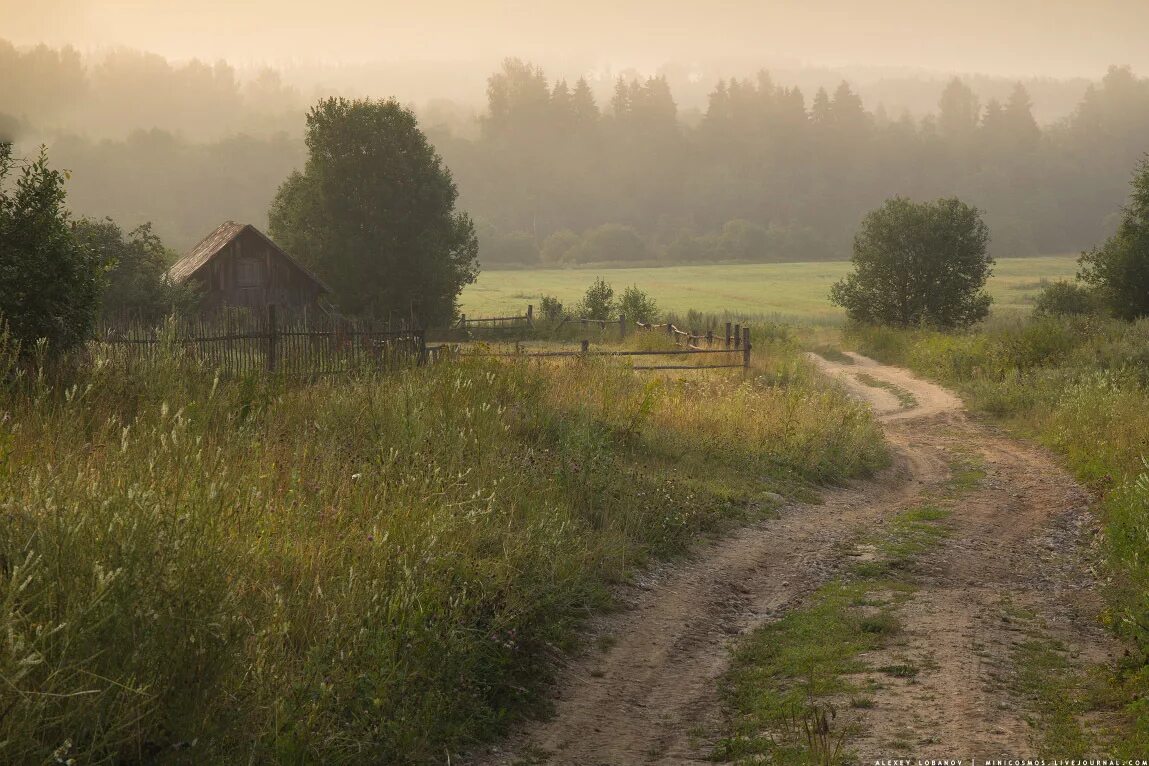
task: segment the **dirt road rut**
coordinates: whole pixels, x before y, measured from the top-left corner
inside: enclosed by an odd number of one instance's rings
[[[1030,753],[1032,732],[1005,689],[1010,650],[1019,637],[1005,614],[1024,608],[1083,659],[1103,662],[1114,649],[1095,619],[1099,606],[1084,552],[1092,523],[1083,491],[1040,450],[1023,445],[967,418],[958,397],[905,371],[853,355],[851,364],[814,361],[873,407],[894,450],[894,465],[876,480],[826,493],[823,504],[787,506],[780,515],[700,548],[687,563],[653,573],[623,594],[633,608],[600,620],[592,629],[597,644],[566,671],[551,719],[528,727],[503,747],[476,761],[485,765],[531,762],[587,766],[656,763],[705,763],[723,723],[717,683],[737,637],[791,609],[840,568],[851,541],[947,482],[956,460],[977,462],[986,476],[962,498],[953,515],[954,535],[927,562],[927,573],[914,599],[901,610],[905,638],[894,651],[923,668],[916,678],[890,684],[864,714],[863,734],[852,742],[854,750],[866,758],[899,754],[983,758]],[[869,656],[875,666],[888,660]]]

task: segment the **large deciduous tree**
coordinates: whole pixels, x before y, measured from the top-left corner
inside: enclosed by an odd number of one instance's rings
[[[854,271],[832,288],[831,301],[845,308],[852,321],[902,326],[925,325],[946,328],[966,326],[987,316],[991,299],[983,289],[994,261],[987,251],[989,233],[979,211],[955,198],[928,203],[916,203],[898,196],[867,215],[854,241],[853,258]]]
[[[1134,319],[1149,315],[1149,155],[1139,163],[1133,179],[1130,200],[1124,208],[1117,232],[1102,245],[1083,253],[1079,261],[1081,268],[1079,276],[1083,281],[1097,289],[1108,308],[1119,318]]]
[[[65,174],[49,167],[44,149],[35,160],[19,162],[12,158],[12,144],[0,143],[0,320],[7,324],[10,335],[27,354],[41,340],[47,341],[49,352],[60,352],[79,344],[89,337],[97,312],[104,271],[99,255],[79,242],[73,233],[65,203]]]
[[[414,114],[394,100],[380,101],[334,98],[323,100],[308,113],[306,142],[309,154],[303,172],[293,173],[281,186],[269,213],[271,234],[283,248],[317,271],[333,288],[335,299],[345,311],[385,318],[413,316],[424,324],[442,323],[453,317],[459,292],[477,276],[477,239],[470,217],[455,210],[457,192],[452,176],[417,125]]]

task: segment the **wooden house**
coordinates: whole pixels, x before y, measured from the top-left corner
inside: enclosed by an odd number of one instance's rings
[[[289,308],[315,307],[320,296],[331,291],[317,276],[296,261],[254,226],[229,221],[220,226],[168,269],[168,278],[176,284],[197,283],[202,291],[202,308],[208,311],[225,306],[260,308],[273,304]]]

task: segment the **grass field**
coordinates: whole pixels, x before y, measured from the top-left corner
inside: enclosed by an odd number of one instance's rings
[[[767,315],[811,321],[838,322],[843,313],[828,302],[829,287],[849,271],[849,261],[830,262],[770,264],[741,264],[652,268],[542,269],[482,272],[475,284],[467,288],[462,295],[462,311],[473,316],[492,316],[523,310],[528,303],[538,304],[541,295],[554,295],[567,305],[573,305],[597,275],[606,279],[618,291],[633,283],[651,294],[662,308],[682,312],[692,309],[704,312]],[[1025,309],[1042,280],[1071,277],[1076,271],[1076,254],[998,260],[989,287],[996,311]]]

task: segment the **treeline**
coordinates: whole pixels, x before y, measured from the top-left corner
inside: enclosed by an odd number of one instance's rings
[[[534,65],[511,59],[489,79],[486,107],[477,127],[466,112],[441,102],[421,110],[420,122],[455,175],[462,207],[475,216],[484,266],[843,259],[861,216],[895,194],[923,200],[957,196],[983,210],[992,234],[991,251],[996,257],[1083,250],[1113,232],[1130,167],[1149,145],[1149,81],[1116,67],[1087,91],[1070,117],[1039,127],[1028,93],[1020,84],[1007,98],[983,103],[965,81],[953,80],[940,94],[935,114],[922,118],[867,108],[851,84],[808,92],[777,82],[768,74],[716,83],[704,110],[680,109],[670,78],[620,77],[610,97],[600,97],[600,82],[552,80]],[[78,215],[111,216],[127,229],[151,220],[164,240],[181,251],[228,218],[262,224],[281,179],[303,161],[303,98],[271,71],[247,81],[225,64],[173,64],[157,56],[122,50],[87,63],[72,49],[17,50],[0,41],[0,84],[0,133],[16,133],[24,155],[47,139],[54,163],[73,172],[68,199]],[[99,140],[114,115],[116,125],[137,124],[140,132]]]
[[[23,50],[0,38],[0,131],[16,134],[8,138],[68,131],[95,137],[123,136],[125,127],[171,131],[199,139],[219,139],[239,132],[269,134],[281,131],[301,133],[301,114],[308,99],[284,82],[279,72],[267,67],[244,79],[227,61],[174,63],[157,54],[117,48],[90,60],[70,46],[56,49],[41,45]]]
[[[1089,88],[1073,115],[1042,129],[1033,117],[1030,97],[1020,83],[1006,101],[982,104],[970,88],[956,78],[941,93],[936,114],[920,120],[868,110],[848,83],[807,96],[799,90],[775,83],[766,72],[751,80],[720,81],[710,94],[709,106],[695,127],[683,124],[665,78],[620,81],[609,103],[595,104],[585,83],[549,82],[541,69],[510,60],[489,81],[487,112],[477,141],[439,137],[438,144],[458,179],[465,205],[482,225],[483,263],[634,261],[812,260],[844,257],[862,214],[895,194],[923,200],[956,195],[985,211],[995,256],[1014,256],[1082,250],[1113,231],[1115,212],[1125,198],[1128,169],[1149,145],[1149,83],[1126,68],[1112,68],[1098,85]]]

